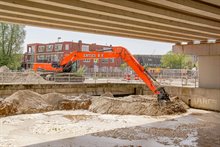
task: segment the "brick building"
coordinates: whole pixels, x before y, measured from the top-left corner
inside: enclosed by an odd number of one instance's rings
[[[35,62],[42,63],[49,63],[53,61],[59,62],[58,61],[62,60],[63,57],[73,51],[92,51],[104,49],[109,48],[111,48],[111,46],[100,45],[94,44],[96,43],[90,44],[83,43],[81,40],[77,42],[63,42],[49,43],[45,44],[39,43],[28,44],[26,53],[24,55],[22,66],[23,68],[27,69],[31,68],[33,63]],[[98,59],[98,62],[94,64],[94,60],[81,60],[77,61],[77,67],[84,66],[86,67],[88,73],[89,72],[93,72],[96,68],[97,72],[117,72],[120,70],[120,66],[122,62],[121,59]]]

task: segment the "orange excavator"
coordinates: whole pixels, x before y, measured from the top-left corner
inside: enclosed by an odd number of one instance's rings
[[[158,101],[164,100],[166,101],[170,101],[169,94],[165,91],[164,87],[161,87],[157,88],[154,83],[153,81],[157,82],[156,81],[146,69],[142,66],[139,63],[126,48],[118,46],[111,48],[107,50],[101,50],[85,52],[86,51],[74,51],[72,52],[68,55],[63,58],[60,62],[44,63],[34,63],[33,68],[34,72],[40,69],[42,70],[49,71],[68,72],[70,72],[72,68],[72,64],[77,60],[91,59],[114,58],[122,58],[124,62],[132,68],[136,73],[145,83],[153,93],[157,95]]]

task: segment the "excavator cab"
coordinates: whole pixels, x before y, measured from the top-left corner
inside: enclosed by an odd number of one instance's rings
[[[59,68],[60,67],[59,62],[55,62],[55,61],[51,63],[51,66],[54,68]]]

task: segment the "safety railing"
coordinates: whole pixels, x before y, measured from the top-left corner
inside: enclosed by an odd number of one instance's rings
[[[17,83],[24,84],[43,84],[48,83],[67,82],[72,83],[76,82],[93,83],[143,83],[143,81],[133,72],[126,73],[124,72],[88,72],[86,73],[82,76],[76,76],[72,73],[40,73],[36,73],[32,71],[24,72],[19,72],[15,71],[17,72],[0,72],[0,84],[14,83],[17,84]],[[150,72],[153,77],[155,77],[158,82],[162,85],[184,86],[197,87],[198,85],[198,72],[193,70],[189,70],[181,69],[183,70],[171,69],[165,69],[167,70],[162,70],[158,73],[159,72]]]

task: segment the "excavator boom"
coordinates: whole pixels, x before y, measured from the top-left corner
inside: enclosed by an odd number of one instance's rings
[[[144,67],[139,64],[139,63],[134,57],[126,48],[118,46],[119,47],[112,47],[111,51],[105,52],[107,51],[93,51],[87,52],[75,51],[70,53],[69,55],[65,56],[59,64],[60,65],[56,65],[56,68],[54,68],[54,65],[50,63],[35,63],[33,67],[34,70],[37,70],[39,67],[44,69],[46,70],[51,69],[57,69],[57,71],[63,70],[61,71],[66,72],[67,72],[71,71],[72,63],[76,61],[76,60],[93,59],[113,58],[122,58],[124,62],[132,68],[136,73],[145,83],[152,92],[157,95],[159,101],[162,100],[170,101],[169,96],[166,92],[164,88],[162,87],[157,88],[154,84],[152,80],[154,80],[150,74],[146,71],[145,71]]]

